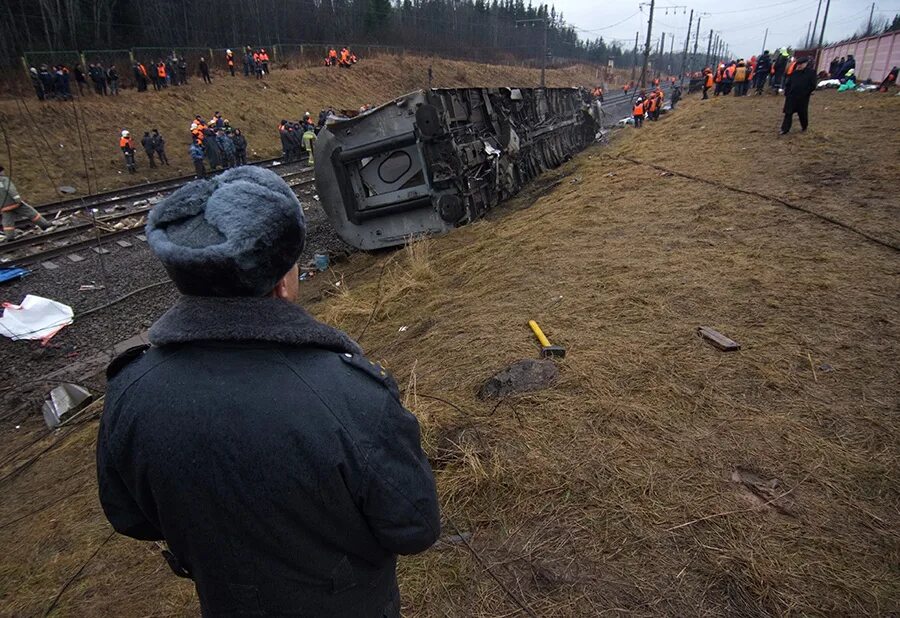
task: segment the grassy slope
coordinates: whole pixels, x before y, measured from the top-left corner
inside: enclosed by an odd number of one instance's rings
[[[428,63],[433,65],[435,87],[537,85],[540,70],[403,56],[399,57],[380,57],[365,61],[348,71],[323,67],[274,71],[266,81],[217,74],[209,87],[195,77],[187,87],[171,88],[160,93],[125,91],[117,98],[86,97],[76,104],[51,102],[0,100],[0,118],[9,135],[13,161],[10,167],[4,143],[0,143],[0,160],[12,173],[14,181],[27,200],[50,201],[57,186],[69,184],[86,193],[87,185],[75,117],[76,111],[83,119],[81,126],[85,151],[93,153],[93,164],[88,167],[95,190],[113,189],[133,183],[192,173],[192,165],[187,153],[190,122],[197,113],[209,118],[218,110],[247,136],[252,157],[266,158],[281,153],[276,127],[281,118],[298,120],[306,110],[314,115],[331,104],[337,109],[356,109],[364,103],[380,104],[396,96],[426,86]],[[140,147],[137,158],[140,170],[133,177],[124,172],[118,142],[120,130],[129,129],[138,142],[144,132],[157,127],[167,139],[171,167],[151,170]],[[550,86],[577,86],[594,84],[596,68],[575,67],[548,71],[547,81]]]
[[[818,161],[823,170],[846,169],[847,194],[866,195],[875,218],[894,208],[892,224],[879,226],[878,235],[890,241],[898,231],[891,166],[870,166],[874,140],[896,153],[899,137],[864,131],[831,131],[868,117],[885,124],[899,112],[897,98],[827,94],[814,97],[812,133],[777,139],[778,99],[690,102],[677,115],[626,136],[609,150],[592,149],[541,181],[563,180],[545,195],[536,187],[505,208],[505,214],[392,254],[356,255],[332,274],[344,280],[311,305],[316,314],[358,336],[369,322],[361,344],[393,371],[422,424],[426,447],[434,462],[444,511],[461,529],[474,532],[472,544],[505,585],[542,616],[598,616],[601,611],[647,615],[885,614],[897,610],[898,505],[900,367],[897,253],[779,204],[670,175],[617,158],[620,154],[749,187],[759,165],[769,170],[763,193],[804,195],[803,204],[863,227],[868,218],[816,174],[792,179],[797,159]],[[77,493],[24,522],[0,529],[0,613],[29,614],[41,609],[109,534],[95,499],[91,452],[94,424],[89,424],[4,488],[0,523],[72,490]],[[59,602],[63,615],[157,614],[194,615],[197,607],[190,585],[169,575],[152,545],[113,536]],[[400,562],[406,616],[517,616],[515,606],[462,546],[448,546]],[[553,340],[569,348],[554,389],[494,403],[478,401],[474,392],[493,371],[537,351],[524,321],[537,318]],[[700,324],[711,325],[744,344],[741,352],[722,354],[693,335]],[[757,486],[732,481],[738,468],[778,482]]]

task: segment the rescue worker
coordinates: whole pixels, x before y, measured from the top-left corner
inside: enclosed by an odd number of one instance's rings
[[[642,127],[645,109],[644,106],[644,100],[639,96],[635,103],[633,109],[633,115],[634,125],[637,129]]]
[[[231,76],[235,77],[234,55],[231,49],[226,49],[226,63]]]
[[[265,74],[269,74],[270,71],[269,66],[269,56],[266,50],[263,48],[260,52],[260,60],[262,64],[263,72]]]
[[[743,59],[739,59],[733,73],[734,92],[735,96],[745,96],[747,92],[749,80],[749,72]]]
[[[176,69],[175,62],[172,58],[167,58],[165,64],[166,69],[166,73],[165,77],[167,85],[179,85],[178,82]]]
[[[255,69],[253,66],[252,54],[250,52],[248,47],[243,56],[243,73],[245,77],[249,77],[252,71],[255,73]]]
[[[278,130],[285,162],[290,162],[291,160],[292,151],[290,139],[288,136],[288,131],[289,123],[284,119],[279,123]]]
[[[26,217],[43,231],[52,228],[50,223],[32,207],[23,201],[15,186],[5,172],[4,168],[0,165],[0,213],[2,220],[2,226],[4,234],[4,242],[12,240],[19,234],[16,225],[16,218],[21,217]]]
[[[146,90],[147,84],[146,79],[144,75],[142,75],[139,63],[135,62],[132,66],[133,77],[135,82],[136,86],[138,92],[142,92]]]
[[[712,71],[708,66],[703,71],[703,85],[702,100],[708,100],[708,91],[712,88],[714,84],[714,80],[713,76]]]
[[[67,67],[63,65],[59,65],[55,68],[54,77],[54,88],[56,93],[56,97],[58,100],[67,101],[72,99],[70,87],[70,75]]]
[[[192,140],[197,143],[202,145],[203,137],[203,130],[197,122],[193,122],[190,127],[190,131],[192,136]]]
[[[815,72],[809,64],[808,58],[802,57],[797,59],[793,72],[786,80],[784,88],[785,92],[784,119],[781,128],[780,135],[786,135],[791,130],[793,113],[797,114],[801,126],[801,130],[805,132],[808,127],[808,110],[809,100],[816,87],[817,82]]]
[[[302,138],[303,144],[303,148],[308,152],[308,159],[307,163],[311,168],[314,164],[314,147],[317,137],[313,129],[308,127],[303,134]]]
[[[854,70],[855,74],[856,62],[854,56],[848,53],[846,61],[842,63],[839,73],[838,79],[839,79],[843,82],[849,77],[848,74],[850,70]]]
[[[783,86],[786,68],[789,61],[789,54],[786,49],[782,49],[777,52],[776,57],[773,63],[772,72],[772,82],[771,84],[773,91],[779,91]]]
[[[156,167],[154,160],[155,148],[152,137],[149,132],[145,132],[141,140],[141,144],[144,149],[149,161],[149,165],[152,169]]]
[[[167,87],[167,75],[168,77],[166,66],[164,62],[160,61],[157,64],[156,69],[157,81],[155,85],[157,88],[157,90]]]
[[[247,164],[247,143],[246,139],[239,128],[235,128],[232,135],[232,140],[235,150],[235,165],[239,166]]]
[[[723,72],[723,87],[722,94],[727,97],[731,92],[734,82],[734,78],[736,71],[736,63],[732,60]]]
[[[136,173],[135,154],[135,150],[133,141],[128,130],[122,130],[119,142],[119,146],[123,153],[127,169],[128,169],[129,173]]]
[[[770,73],[772,65],[770,54],[766,49],[758,59],[755,74],[754,84],[757,96],[762,95],[766,80]]]
[[[338,56],[337,51],[333,48],[329,49],[327,58],[329,66],[336,66],[338,61]]]
[[[658,109],[658,101],[655,93],[651,93],[645,100],[644,98],[645,104],[644,109],[645,109],[647,118],[652,121],[656,121],[656,113]]]
[[[725,64],[720,62],[716,70],[714,79],[715,85],[714,96],[719,96],[722,92],[724,76]]]
[[[196,140],[193,140],[189,150],[189,154],[194,165],[197,178],[205,178],[206,172],[204,162],[205,155],[204,150],[200,143]]]
[[[207,125],[215,129],[220,129],[224,127],[224,120],[221,115],[220,111],[215,111],[213,118],[212,117]]]
[[[199,69],[204,83],[211,83],[211,79],[208,64],[204,57],[201,57],[199,63]]]
[[[350,53],[347,47],[343,47],[340,52],[339,61],[339,66],[342,68],[350,68]]]

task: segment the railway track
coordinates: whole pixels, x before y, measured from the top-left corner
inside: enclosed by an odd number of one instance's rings
[[[78,206],[69,225],[54,228],[47,232],[40,233],[36,232],[0,245],[3,262],[26,265],[42,262],[67,254],[73,261],[80,261],[77,251],[82,250],[104,251],[103,245],[113,241],[129,243],[122,238],[131,234],[143,241],[141,232],[146,221],[146,215],[158,200],[144,199],[146,192],[130,191],[127,198],[119,192],[108,201],[97,201],[91,206]],[[297,168],[293,165],[282,171],[279,166],[274,168],[295,192],[309,194],[314,181],[311,168]],[[150,197],[161,197],[183,185],[191,177],[178,184],[171,184],[166,188],[155,187]]]

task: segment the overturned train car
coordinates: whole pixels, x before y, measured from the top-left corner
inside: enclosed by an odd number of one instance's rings
[[[321,203],[340,237],[354,247],[367,250],[403,244],[411,237],[442,233],[475,220],[499,202],[517,193],[524,184],[545,170],[559,165],[592,141],[597,128],[580,89],[454,88],[413,92],[352,119],[330,121],[319,135],[315,150],[315,179]]]

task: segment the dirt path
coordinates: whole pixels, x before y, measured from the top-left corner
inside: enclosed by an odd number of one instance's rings
[[[396,374],[409,407],[420,417],[445,513],[461,530],[473,532],[471,545],[509,591],[540,616],[667,615],[885,614],[896,610],[900,469],[900,372],[900,257],[896,251],[804,212],[622,159],[628,157],[803,203],[888,241],[898,239],[895,160],[859,171],[875,147],[898,153],[897,137],[866,124],[854,131],[826,128],[899,112],[900,99],[825,93],[814,97],[811,133],[777,139],[777,99],[688,102],[683,111],[639,131],[630,130],[612,149],[591,149],[559,170],[563,181],[552,192],[523,194],[503,216],[388,255],[355,255],[342,267],[344,276],[311,310],[357,337],[368,323],[361,345]],[[162,614],[196,615],[192,587],[170,575],[152,545],[110,535],[96,501],[92,464],[93,424],[87,422],[23,472],[0,482],[5,497],[0,506],[0,614],[25,615],[44,611],[65,582],[101,548],[59,600],[60,615]],[[406,616],[512,616],[517,606],[461,545],[455,543],[400,562]],[[489,375],[516,359],[536,357],[537,349],[525,322],[533,317],[568,352],[557,384],[549,390],[496,402],[474,396]],[[723,354],[694,335],[705,324],[742,343],[742,351]],[[798,157],[822,170],[849,170],[833,192],[820,171],[798,174]],[[50,443],[41,442],[12,458],[18,466]],[[41,505],[48,508],[19,522],[9,523]],[[847,196],[866,196],[861,207]]]

